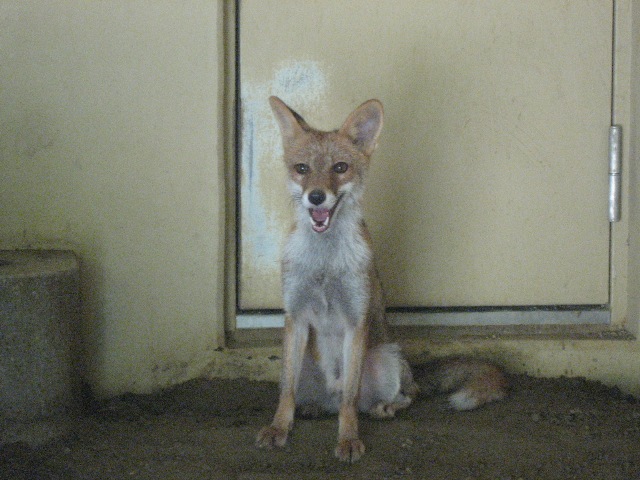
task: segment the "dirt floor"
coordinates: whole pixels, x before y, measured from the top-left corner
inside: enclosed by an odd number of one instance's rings
[[[0,479],[209,479],[242,480],[338,478],[381,479],[389,478],[460,479],[640,479],[640,402],[613,389],[580,379],[541,379],[514,375],[511,396],[507,399],[472,412],[454,412],[446,408],[444,397],[422,398],[395,419],[383,421],[362,417],[361,434],[367,450],[363,458],[354,465],[341,464],[332,456],[337,432],[336,418],[297,421],[288,446],[275,452],[254,448],[254,437],[259,428],[271,420],[277,397],[277,385],[239,380],[192,381],[155,395],[129,395],[102,402],[89,402],[86,412],[73,421],[69,432],[37,447],[23,442],[6,443],[0,449]],[[420,368],[415,375],[420,382]]]

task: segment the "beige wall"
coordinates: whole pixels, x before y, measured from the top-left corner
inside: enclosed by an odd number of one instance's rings
[[[268,358],[279,349],[269,348],[215,352],[223,344],[224,162],[222,153],[223,113],[222,1],[112,0],[105,2],[8,0],[0,3],[0,247],[66,247],[76,249],[82,260],[84,310],[82,336],[85,347],[85,375],[99,395],[131,391],[142,392],[202,374],[275,378],[278,364]],[[432,352],[471,351],[496,352],[515,370],[547,375],[586,375],[640,394],[640,341],[497,340],[430,343]],[[633,0],[634,48],[631,148],[627,173],[632,176],[630,191],[629,323],[635,330],[640,316],[640,66],[640,0]],[[408,344],[413,353],[426,348],[421,340]]]
[[[211,357],[211,351],[222,343],[223,174],[222,143],[222,21],[220,0],[87,2],[82,0],[34,1],[17,0],[0,2],[0,247],[69,247],[81,257],[84,308],[83,341],[85,348],[85,375],[99,394],[147,390],[198,375]]]

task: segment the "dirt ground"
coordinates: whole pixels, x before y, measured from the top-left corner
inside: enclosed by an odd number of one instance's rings
[[[640,402],[604,385],[579,379],[541,379],[513,375],[511,396],[507,399],[471,412],[454,412],[447,409],[444,398],[420,398],[396,419],[384,421],[361,417],[361,435],[367,450],[363,458],[354,465],[341,464],[332,456],[337,430],[336,418],[330,417],[317,420],[298,420],[288,445],[281,450],[265,451],[254,448],[254,437],[259,428],[271,420],[277,397],[277,386],[271,383],[236,380],[195,380],[154,395],[129,395],[102,402],[88,402],[84,413],[74,420],[68,432],[47,443],[36,446],[21,442],[4,444],[0,449],[0,479],[217,479],[234,480],[351,478],[362,479],[408,478],[441,479],[608,479],[640,479]],[[420,383],[421,374],[419,367],[415,373]]]

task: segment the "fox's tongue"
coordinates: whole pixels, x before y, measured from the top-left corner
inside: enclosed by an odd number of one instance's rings
[[[322,223],[326,221],[330,214],[330,210],[328,209],[312,209],[311,211],[311,215],[313,220],[318,223]]]
[[[311,226],[314,231],[320,233],[325,231],[329,228],[329,224],[331,215],[331,209],[310,209]]]

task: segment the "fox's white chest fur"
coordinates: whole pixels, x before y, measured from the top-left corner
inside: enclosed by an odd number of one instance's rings
[[[369,246],[361,233],[359,211],[349,211],[345,203],[338,219],[336,218],[331,231],[321,234],[315,232],[305,223],[299,225],[290,235],[286,244],[283,260],[283,286],[285,311],[299,318],[303,318],[321,334],[324,329],[341,329],[365,314],[369,297],[368,273],[372,260],[372,254]]]
[[[318,398],[320,390],[325,392],[324,409],[336,409],[342,395],[344,379],[344,362],[348,352],[356,322],[364,318],[369,307],[370,287],[367,273],[372,257],[370,248],[360,232],[358,216],[344,212],[346,216],[337,218],[330,232],[319,234],[313,231],[306,222],[293,231],[286,244],[283,266],[283,286],[285,310],[304,328],[313,328],[316,357],[314,361],[315,367],[310,366],[303,370],[303,375],[312,376],[314,370],[321,374],[323,387],[302,380],[302,384],[311,388],[302,387],[298,397]]]

